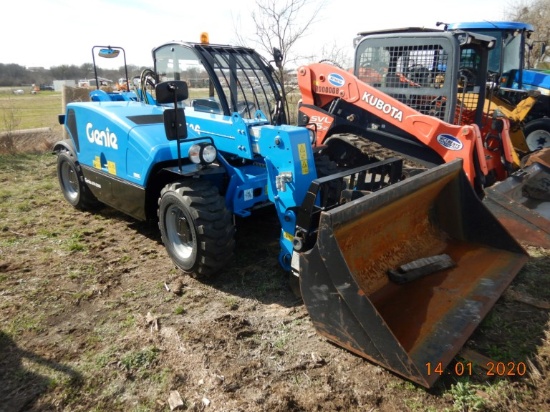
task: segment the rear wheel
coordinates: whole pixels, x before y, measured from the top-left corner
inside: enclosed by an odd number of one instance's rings
[[[80,165],[75,161],[74,157],[70,152],[65,150],[58,153],[57,162],[57,175],[61,190],[66,200],[75,207],[82,210],[92,210],[98,208],[101,204],[91,192],[85,182]]]
[[[232,258],[235,246],[234,235],[235,231],[231,213],[226,209],[224,198],[220,196],[216,187],[206,181],[188,181],[169,184],[162,190],[159,202],[159,226],[163,242],[171,259],[184,272],[200,275],[210,275],[220,270]]]

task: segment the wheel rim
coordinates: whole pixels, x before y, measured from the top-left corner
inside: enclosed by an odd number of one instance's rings
[[[61,182],[63,186],[63,189],[67,197],[72,201],[76,200],[79,195],[79,190],[78,177],[74,168],[67,162],[63,162],[61,166]]]
[[[166,225],[166,232],[168,239],[172,246],[174,253],[177,254],[180,259],[189,259],[193,254],[195,247],[195,240],[194,233],[185,214],[182,209],[174,205],[172,205],[167,209],[165,217]]]
[[[550,132],[542,129],[532,131],[526,138],[526,142],[528,146],[531,151],[548,147],[550,147]]]

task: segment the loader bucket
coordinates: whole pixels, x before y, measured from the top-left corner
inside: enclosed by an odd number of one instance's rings
[[[505,180],[485,189],[484,203],[498,219],[517,240],[525,244],[550,249],[550,167],[537,162],[513,174]]]
[[[461,170],[461,161],[457,160],[430,170],[329,210],[320,213],[316,242],[310,250],[299,255],[300,288],[305,305],[318,332],[330,341],[425,387],[431,387],[440,375],[434,372],[435,365],[447,366],[526,262],[527,254],[479,200]],[[404,284],[391,279],[393,274],[404,277]],[[436,264],[440,256],[446,256],[443,265]],[[405,279],[410,269],[411,279]]]

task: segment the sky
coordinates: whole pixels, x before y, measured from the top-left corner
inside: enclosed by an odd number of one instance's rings
[[[92,47],[109,45],[125,48],[127,64],[152,67],[151,49],[166,42],[177,40],[199,42],[201,32],[208,32],[211,43],[226,44],[237,44],[237,30],[244,39],[250,39],[255,31],[251,16],[256,2],[251,0],[16,0],[11,0],[5,9],[11,17],[4,13],[0,27],[0,63],[13,63],[28,67],[45,67],[92,63]],[[321,0],[303,12],[307,17],[315,7],[318,11],[317,21],[295,46],[294,52],[298,55],[315,55],[322,59],[322,52],[334,46],[343,48],[353,54],[352,40],[358,32],[409,26],[435,28],[436,21],[451,22],[466,21],[503,20],[508,3],[501,0]],[[254,47],[251,41],[247,46]]]

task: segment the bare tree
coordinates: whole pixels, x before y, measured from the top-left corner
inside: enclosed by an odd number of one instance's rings
[[[352,59],[349,52],[353,50],[350,46],[352,45],[350,40],[350,44],[342,45],[338,44],[335,42],[324,44],[320,52],[320,56],[314,55],[308,59],[314,61],[316,60],[329,62],[343,69],[350,69],[353,64]]]
[[[527,56],[527,60],[528,67],[533,67],[542,62],[546,61],[548,66],[550,58],[550,0],[520,0],[522,1],[508,7],[507,19],[513,21],[518,21],[532,24],[535,28],[535,31],[531,37],[530,42],[531,47],[530,52]],[[542,53],[544,43],[546,46],[544,54]]]
[[[289,63],[295,61],[299,58],[292,51],[297,42],[303,38],[305,34],[317,20],[319,12],[323,7],[324,2],[319,3],[312,0],[256,0],[255,8],[251,14],[255,28],[254,41],[258,46],[259,51],[265,52],[268,56],[272,55],[275,48],[281,52],[279,64],[279,75],[281,80],[285,81],[285,67]],[[237,35],[241,44],[246,44],[240,32],[236,30]]]

